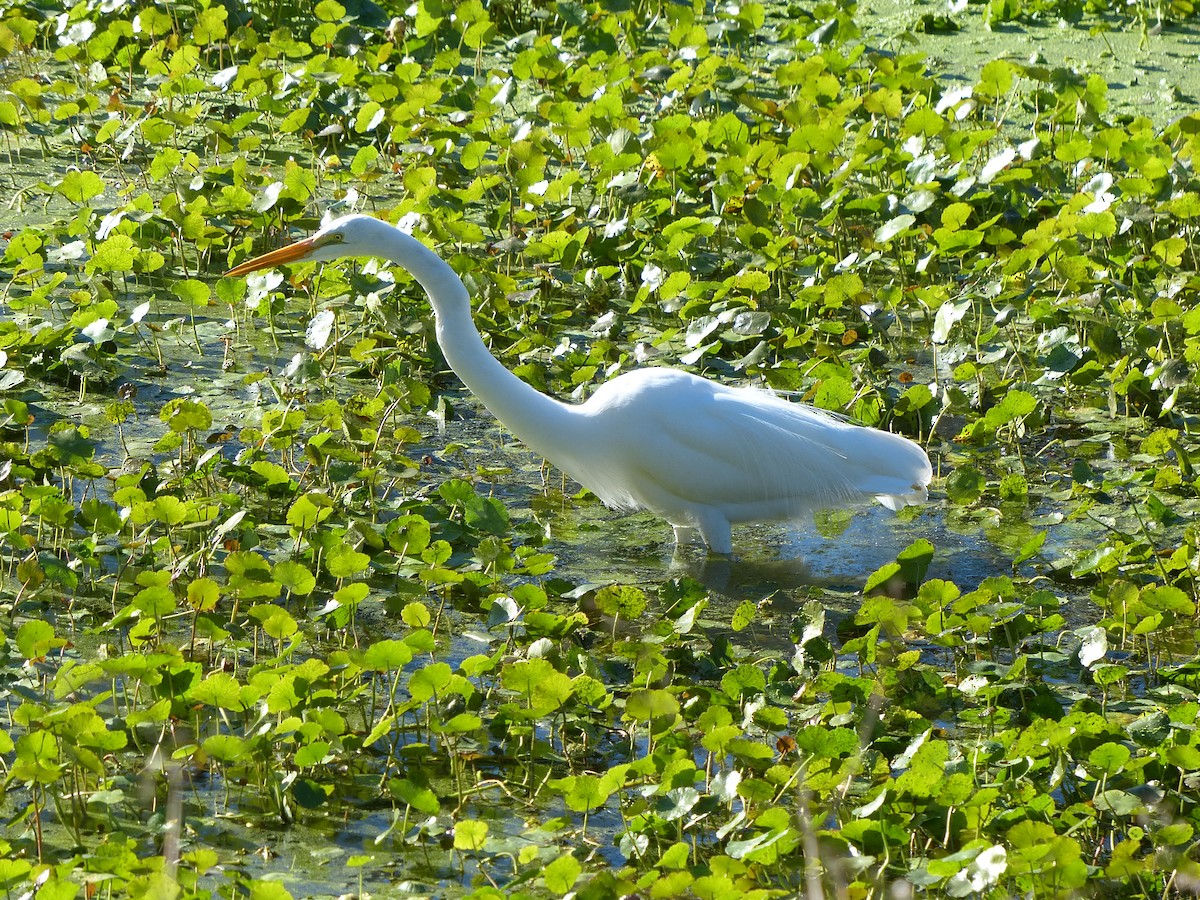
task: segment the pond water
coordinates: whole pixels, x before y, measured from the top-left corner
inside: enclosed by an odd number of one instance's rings
[[[895,52],[925,53],[931,70],[948,86],[969,87],[977,82],[981,68],[997,59],[1071,69],[1083,77],[1097,75],[1106,83],[1112,117],[1148,116],[1160,127],[1195,111],[1200,95],[1200,72],[1192,63],[1200,49],[1200,28],[1192,20],[1163,20],[1148,9],[1145,24],[1120,16],[1101,17],[1086,24],[1059,18],[1052,7],[1016,22],[999,22],[987,28],[984,6],[940,2],[936,0],[866,0],[860,7],[858,20],[869,40]],[[1017,102],[1009,107],[1008,123],[1015,129],[1027,128],[1031,113],[1029,107]],[[959,29],[945,33],[923,27],[924,17],[947,16]]]

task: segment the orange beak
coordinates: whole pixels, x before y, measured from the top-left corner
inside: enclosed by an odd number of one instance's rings
[[[288,263],[303,260],[317,247],[313,238],[307,238],[245,261],[226,272],[225,276],[238,276]]]

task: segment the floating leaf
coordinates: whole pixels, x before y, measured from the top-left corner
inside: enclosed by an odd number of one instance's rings
[[[916,221],[915,216],[907,213],[892,218],[876,230],[874,237],[877,243],[887,243],[908,230]]]
[[[399,800],[413,809],[426,815],[436,815],[440,809],[440,805],[435,794],[429,788],[419,786],[406,779],[395,779],[388,782],[388,789]]]
[[[955,324],[963,319],[971,307],[970,301],[964,301],[957,303],[947,301],[940,306],[936,315],[932,338],[935,343],[943,344],[947,342],[951,330]]]
[[[610,585],[602,588],[596,593],[595,599],[596,607],[605,614],[630,619],[639,617],[645,609],[647,604],[647,599],[644,591],[633,585]]]
[[[1106,655],[1108,648],[1107,636],[1105,630],[1099,626],[1087,626],[1077,630],[1077,634],[1080,638],[1081,642],[1078,654],[1079,662],[1085,667],[1090,667]]]
[[[485,846],[489,829],[487,823],[479,820],[467,820],[458,822],[454,827],[454,834],[453,845],[456,850],[465,851],[481,851]]]
[[[960,467],[950,474],[946,480],[946,487],[947,497],[954,503],[960,505],[967,505],[973,503],[981,497],[986,487],[986,478],[973,466],[967,465]]]
[[[311,349],[319,351],[324,349],[328,344],[336,319],[332,310],[324,309],[312,318],[308,324],[305,334],[305,342]]]

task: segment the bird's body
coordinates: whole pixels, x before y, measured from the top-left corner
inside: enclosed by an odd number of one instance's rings
[[[835,416],[755,388],[726,386],[673,368],[648,368],[631,371],[603,384],[582,404],[566,404],[540,393],[504,368],[488,351],[472,321],[469,295],[461,280],[443,260],[410,235],[372,217],[353,215],[331,222],[310,238],[239,265],[229,274],[242,274],[286,262],[354,256],[382,256],[408,270],[427,291],[436,319],[437,339],[450,365],[465,384],[515,436],[612,507],[625,510],[646,508],[673,524],[678,542],[695,529],[714,553],[732,552],[731,527],[735,522],[792,520],[818,509],[874,499],[893,509],[924,501],[932,472],[928,456],[918,445],[901,436],[855,425]]]

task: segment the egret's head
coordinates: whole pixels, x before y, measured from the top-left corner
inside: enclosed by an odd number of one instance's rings
[[[329,222],[311,236],[278,249],[245,261],[227,272],[228,276],[244,275],[256,271],[292,262],[309,261],[328,261],[343,257],[379,256],[380,236],[394,230],[393,226],[367,215],[352,214]]]

